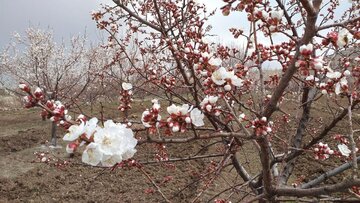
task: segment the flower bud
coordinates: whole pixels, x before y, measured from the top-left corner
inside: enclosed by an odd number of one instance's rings
[[[69,143],[66,147],[66,152],[70,154],[75,153],[73,152],[77,149],[78,145],[76,143],[72,142],[73,143]]]
[[[174,132],[178,132],[180,129],[178,125],[174,125],[172,128],[173,133]]]
[[[228,84],[224,86],[225,91],[230,91],[231,89],[231,85]]]
[[[20,82],[19,87],[20,89],[28,93],[30,92],[30,88],[27,84],[21,83]]]
[[[38,99],[44,98],[43,97],[43,92],[42,91],[39,87],[37,88],[36,89],[34,92],[35,97]]]
[[[349,70],[345,70],[347,71],[344,71],[344,74],[346,77],[351,76],[351,72]]]
[[[216,110],[215,112],[215,116],[220,116],[221,112],[220,110]]]
[[[207,107],[205,107],[208,112],[210,112],[212,110],[212,106],[209,104],[207,105],[205,106]]]
[[[243,113],[239,115],[239,118],[241,121],[245,119],[245,114]]]

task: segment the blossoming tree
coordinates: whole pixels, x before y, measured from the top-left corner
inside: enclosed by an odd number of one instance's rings
[[[353,113],[359,110],[360,96],[360,56],[358,52],[360,33],[359,1],[346,1],[346,10],[338,16],[339,2],[334,0],[329,1],[315,0],[291,0],[287,1],[273,0],[224,0],[221,10],[225,17],[236,11],[245,14],[242,20],[248,24],[248,29],[230,28],[235,38],[242,38],[245,42],[244,54],[239,55],[239,50],[210,43],[207,37],[211,28],[205,23],[214,13],[207,13],[205,6],[193,0],[156,1],[152,0],[133,1],[115,0],[116,6],[105,6],[103,10],[92,14],[99,27],[109,33],[108,47],[117,47],[128,60],[133,72],[137,77],[136,85],[123,83],[122,101],[125,110],[131,103],[132,89],[140,89],[154,96],[152,103],[141,115],[143,129],[135,128],[128,122],[122,124],[109,121],[100,126],[95,118],[88,120],[82,115],[76,121],[66,119],[62,107],[51,108],[44,105],[39,105],[69,130],[63,140],[71,141],[66,150],[71,153],[81,145],[86,145],[81,161],[94,166],[114,166],[134,157],[136,145],[156,143],[161,145],[192,142],[198,140],[220,140],[222,145],[222,159],[217,162],[210,183],[216,179],[227,164],[233,166],[241,180],[233,180],[232,189],[248,187],[253,196],[246,201],[275,201],[287,197],[331,197],[334,193],[348,191],[359,196],[360,181],[358,171],[359,126],[353,119]],[[331,161],[332,167],[314,177],[303,174],[298,178],[292,173],[309,156],[321,163]],[[259,170],[250,172],[242,158],[250,156],[246,148],[256,149],[258,157],[251,161],[259,161]],[[281,69],[280,73],[265,78],[263,64],[273,62]],[[136,48],[142,55],[135,59],[129,56],[127,47],[135,35]],[[39,103],[35,93],[26,86],[20,87],[34,98],[33,103]],[[341,175],[342,180],[336,183],[326,182],[328,178]],[[145,129],[146,133],[135,138],[131,129],[138,131]],[[232,66],[221,66],[230,60],[238,62]],[[257,81],[248,76],[255,71],[258,75]],[[338,125],[345,125],[347,130],[338,132]],[[168,156],[162,156],[159,161],[172,161]],[[121,27],[127,31],[122,35],[118,34]],[[218,199],[219,203],[228,199]],[[200,193],[193,201],[198,200]]]
[[[26,30],[24,37],[17,33],[14,36],[14,41],[2,52],[0,57],[1,61],[0,69],[2,73],[10,77],[16,82],[27,83],[19,86],[25,91],[27,84],[35,88],[33,96],[27,95],[24,97],[27,108],[33,107],[34,103],[32,102],[35,98],[39,100],[49,100],[47,104],[49,106],[57,105],[69,108],[75,104],[88,93],[89,87],[96,79],[99,71],[97,67],[102,65],[98,57],[93,57],[100,49],[86,47],[86,39],[80,36],[73,37],[68,45],[64,44],[56,44],[53,39],[53,34],[49,31],[32,28]],[[56,147],[56,122],[53,122],[52,131],[52,144]],[[43,110],[41,114],[43,118],[50,117],[47,111]],[[66,119],[70,119],[69,115]]]

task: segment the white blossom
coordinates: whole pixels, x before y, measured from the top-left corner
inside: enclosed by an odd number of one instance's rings
[[[208,96],[209,101],[211,104],[215,104],[217,102],[218,98],[217,96]]]
[[[319,81],[319,78],[315,77],[313,76],[315,75],[310,75],[308,76],[307,76],[305,80],[310,81],[315,81],[315,82]]]
[[[272,11],[270,15],[271,15],[272,18],[279,20],[281,20],[281,18],[282,18],[284,13],[283,10],[278,10],[280,11]]]
[[[98,119],[95,117],[86,122],[85,127],[85,133],[87,138],[89,138],[94,134],[98,127],[97,122],[98,124]]]
[[[199,109],[195,108],[190,112],[190,114],[191,120],[194,125],[198,127],[203,126],[204,124],[204,120],[203,122],[204,116],[204,115]]]
[[[347,77],[351,76],[351,72],[349,70],[345,70],[344,73],[345,76]]]
[[[243,80],[237,77],[234,73],[234,71],[228,71],[223,67],[221,67],[214,71],[211,77],[212,81],[217,85],[221,85],[225,84],[226,80],[226,79],[230,79],[232,85],[239,87],[243,85]],[[231,86],[225,88],[226,91],[230,91],[231,90]]]
[[[202,54],[201,52],[201,56],[204,58],[209,58],[213,55],[211,55],[207,52],[203,52]]]
[[[79,138],[79,136],[83,134],[85,132],[84,123],[85,122],[81,122],[81,124],[79,125],[74,125],[70,126],[68,130],[69,132],[64,135],[63,140],[66,141],[73,141]]]
[[[346,46],[352,38],[352,34],[346,29],[342,29],[339,33],[338,35],[338,39],[336,43],[338,47],[341,47],[339,48]]]
[[[306,45],[302,45],[300,48],[300,52],[309,52],[313,51],[313,45],[310,43]]]
[[[41,88],[37,87],[34,92],[35,93],[42,93],[42,92]]]
[[[93,142],[88,145],[87,146],[82,155],[82,162],[93,166],[97,166],[100,162],[102,160],[103,154],[100,150],[99,145],[100,144],[96,143]]]
[[[226,82],[225,80],[227,77],[227,72],[225,68],[223,67],[218,68],[216,71],[214,71],[211,77],[212,81],[217,85],[222,85]]]
[[[183,104],[180,108],[179,106],[179,110],[178,110],[181,115],[186,115],[189,111],[189,105],[187,104]]]
[[[209,64],[215,66],[220,66],[222,64],[222,60],[219,58],[213,58],[209,59]]]
[[[313,60],[313,64],[315,69],[320,70],[323,68],[324,61],[323,60],[320,56],[319,58],[314,58]]]
[[[100,128],[95,132],[94,137],[94,143],[98,145],[92,149],[101,151],[101,162],[103,166],[111,166],[124,160],[132,157],[136,151],[135,147],[137,143],[137,141],[134,137],[132,130],[125,127],[125,125],[115,123],[111,120],[109,120],[104,123],[104,128]]]
[[[167,110],[169,114],[177,114],[186,115],[189,111],[189,105],[187,104],[183,104],[182,106],[178,106],[174,104],[170,105],[172,106],[167,107]]]
[[[327,77],[331,79],[336,79],[340,78],[342,74],[340,72],[334,71],[336,72],[329,72],[326,74],[326,78]]]
[[[126,90],[127,91],[132,89],[133,87],[131,83],[129,83],[123,82],[122,85],[123,90]]]
[[[27,88],[27,85],[22,83],[21,84],[20,83],[18,87],[23,90],[23,89]]]
[[[217,102],[218,98],[217,96],[211,96],[207,95],[200,104],[200,106],[204,106],[209,103],[211,104],[215,104]]]
[[[342,87],[347,86],[348,84],[348,82],[346,78],[341,78],[341,79],[337,84],[336,82],[335,88],[335,92],[336,94],[340,94],[342,91]]]
[[[243,80],[239,78],[235,75],[234,75],[233,71],[231,77],[230,75],[231,83],[231,84],[237,87],[241,87],[243,84]]]
[[[172,132],[178,132],[180,129],[178,125],[176,125],[172,127]]]
[[[170,105],[172,106],[167,107],[167,112],[170,114],[176,114],[178,111],[178,107],[174,104]]]
[[[189,124],[190,122],[191,124],[191,118],[190,117],[186,117],[185,120],[185,122]]]
[[[110,155],[108,154],[103,154],[101,161],[102,166],[109,167],[111,167],[118,163],[120,163],[123,159],[121,153],[115,153]]]
[[[347,145],[343,144],[339,144],[338,147],[339,151],[342,155],[347,157],[351,154],[351,150],[349,149]]]
[[[161,106],[160,105],[157,99],[154,99],[151,101],[153,104],[152,108],[158,110],[159,110]]]

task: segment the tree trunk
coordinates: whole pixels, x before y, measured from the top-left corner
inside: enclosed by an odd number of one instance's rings
[[[57,146],[57,142],[56,129],[57,126],[55,122],[52,122],[51,131],[51,145],[53,146]]]

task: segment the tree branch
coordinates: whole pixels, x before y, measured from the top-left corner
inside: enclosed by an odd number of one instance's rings
[[[331,177],[339,174],[349,169],[353,166],[353,162],[348,162],[344,164],[331,170],[312,180],[307,183],[302,184],[300,187],[300,188],[304,189],[311,188],[321,183]],[[356,158],[357,162],[360,162],[360,156]]]
[[[360,186],[360,179],[354,179],[356,180],[351,179],[347,179],[339,183],[331,185],[327,185],[322,187],[306,189],[294,188],[276,188],[275,191],[278,197],[279,196],[290,196],[303,197],[307,196],[307,197],[311,196],[328,195],[335,192],[340,192],[344,191],[353,186]]]
[[[131,16],[138,20],[139,22],[144,24],[150,27],[159,32],[162,32],[161,28],[153,24],[152,24],[139,16],[135,13],[129,9],[118,0],[113,0],[114,3],[124,10]]]

